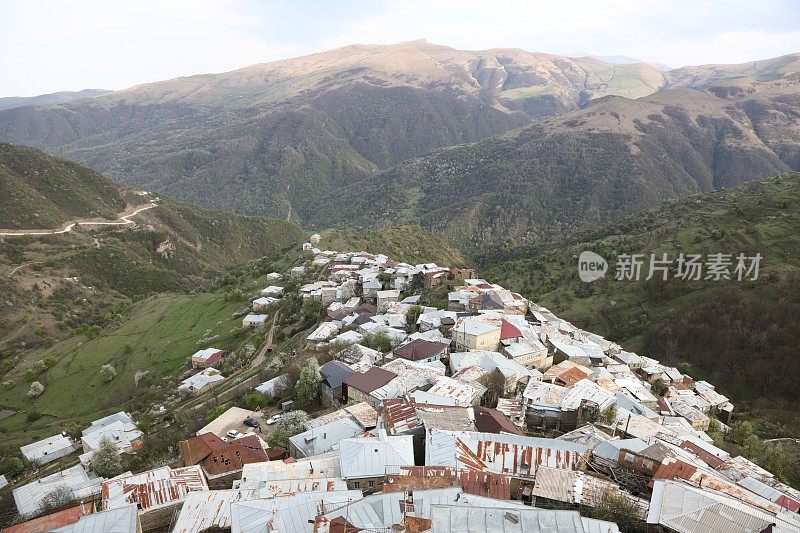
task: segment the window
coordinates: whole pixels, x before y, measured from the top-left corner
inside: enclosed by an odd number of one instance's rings
[[[633,463],[634,461],[634,455],[626,452],[623,457],[624,461],[628,463]]]
[[[356,489],[360,489],[361,487],[361,483],[357,481],[355,482],[353,482],[353,488]]]
[[[372,480],[371,479],[368,483],[368,487],[371,488],[375,487],[374,486],[374,483],[376,483]]]

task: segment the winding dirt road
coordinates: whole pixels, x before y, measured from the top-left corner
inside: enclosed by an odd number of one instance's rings
[[[5,236],[38,236],[62,234],[72,231],[76,225],[85,226],[108,226],[136,224],[130,219],[135,215],[158,206],[158,203],[150,203],[127,214],[121,214],[117,221],[94,221],[88,220],[72,222],[60,229],[46,230],[12,230],[0,231],[0,237]]]

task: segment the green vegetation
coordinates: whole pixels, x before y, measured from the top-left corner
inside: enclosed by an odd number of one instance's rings
[[[91,456],[91,462],[92,468],[100,477],[111,478],[123,473],[123,465],[116,445],[108,436],[103,436],[99,444],[98,449],[93,452]]]
[[[319,393],[319,389],[322,379],[318,362],[313,358],[309,358],[300,372],[299,378],[295,384],[294,389],[294,400],[297,405],[304,408],[314,404],[318,401]]]
[[[418,226],[405,225],[378,229],[366,229],[362,231],[344,229],[328,230],[321,233],[322,239],[320,244],[321,248],[342,251],[368,251],[374,253],[383,253],[396,260],[414,264],[433,262],[445,266],[461,266],[465,264],[465,260],[458,250],[441,238]]]
[[[32,228],[53,228],[76,218],[92,218],[97,217],[116,219],[116,214],[124,209],[125,203],[114,184],[96,172],[72,162],[50,156],[36,149],[0,142],[0,228],[7,229]]]
[[[273,432],[267,438],[268,444],[272,447],[282,446],[287,447],[289,438],[303,431],[304,424],[309,420],[309,415],[304,411],[300,410],[296,410],[285,414],[275,425]]]
[[[795,360],[796,345],[800,344],[800,329],[795,318],[800,310],[800,173],[790,173],[710,194],[696,195],[680,201],[667,201],[657,208],[529,252],[530,258],[499,263],[481,274],[527,296],[583,328],[606,336],[628,348],[682,368],[698,379],[707,379],[732,399],[740,412],[758,411],[783,428],[783,436],[800,435],[800,425],[792,414],[800,402],[796,384],[800,378],[800,367]],[[674,259],[678,253],[726,253],[764,256],[757,281],[685,281],[671,277],[665,282],[658,276],[638,282],[613,280],[614,258],[622,253],[667,254]],[[604,279],[588,284],[578,279],[577,256],[582,250],[591,250],[610,260],[611,270]]]

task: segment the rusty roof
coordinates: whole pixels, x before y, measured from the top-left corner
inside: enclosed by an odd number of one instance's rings
[[[182,501],[189,492],[196,491],[209,490],[200,466],[193,465],[175,469],[168,467],[163,467],[137,474],[129,475],[108,480],[102,484],[101,493],[103,509],[113,509],[123,507],[130,504],[138,504],[143,512]]]
[[[451,467],[427,466],[405,466],[399,468],[398,473],[387,475],[383,487],[384,492],[419,490],[425,490],[460,486],[465,493],[502,500],[511,499],[510,477],[490,472],[478,472],[471,470]]]
[[[392,434],[407,432],[422,427],[422,422],[418,416],[415,401],[406,397],[393,399],[383,400],[384,414],[388,431]]]

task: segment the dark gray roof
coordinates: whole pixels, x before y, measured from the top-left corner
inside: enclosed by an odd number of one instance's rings
[[[334,389],[339,388],[347,377],[354,373],[354,370],[344,363],[343,362],[334,360],[324,364],[319,368],[324,381],[330,388]]]

